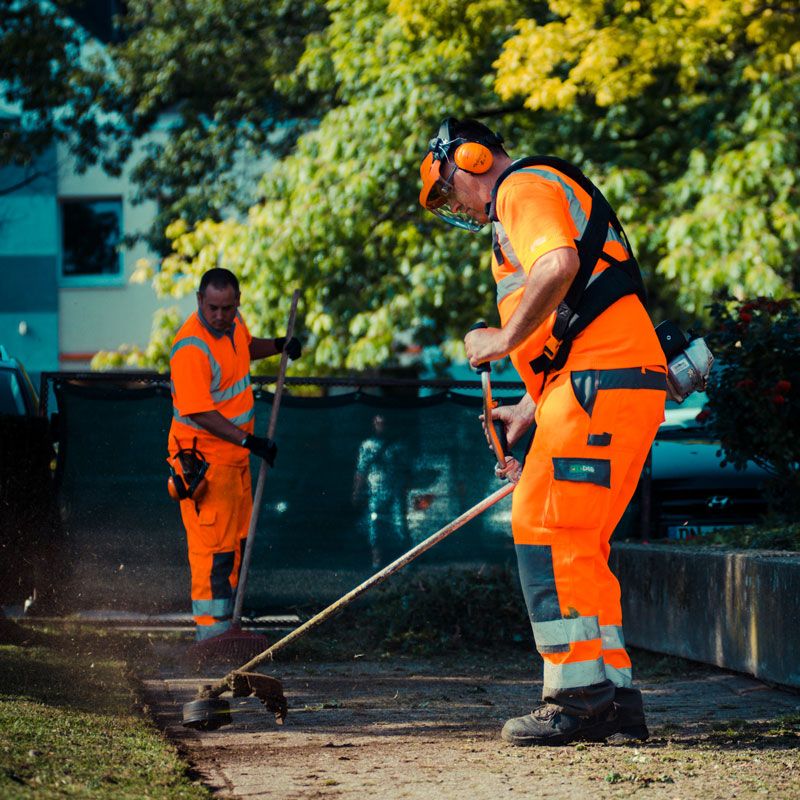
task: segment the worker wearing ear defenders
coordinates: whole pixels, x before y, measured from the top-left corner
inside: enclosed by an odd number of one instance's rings
[[[226,269],[213,268],[202,276],[197,297],[198,308],[181,327],[174,340],[170,358],[173,416],[169,434],[168,493],[180,503],[181,516],[186,531],[191,577],[191,600],[198,641],[226,632],[231,624],[242,554],[246,543],[252,506],[249,460],[252,453],[274,466],[278,448],[272,440],[254,435],[254,397],[250,382],[250,360],[273,356],[285,351],[292,360],[301,356],[301,344],[297,338],[253,338],[238,311],[240,296],[237,277]]]
[[[502,738],[516,745],[560,744],[577,740],[601,740],[619,734],[639,739],[648,738],[641,695],[632,685],[631,662],[624,644],[619,583],[608,566],[609,540],[633,494],[650,447],[663,416],[666,391],[665,358],[644,304],[644,291],[635,258],[621,225],[600,191],[572,164],[547,156],[512,161],[504,148],[502,137],[477,120],[444,119],[422,162],[420,204],[445,222],[475,232],[492,223],[492,271],[496,284],[500,327],[471,330],[464,339],[471,366],[509,356],[527,388],[520,405],[495,409],[492,417],[504,423],[510,447],[536,422],[536,432],[513,495],[512,526],[520,577],[537,649],[544,661],[543,703],[529,714],[506,721]]]

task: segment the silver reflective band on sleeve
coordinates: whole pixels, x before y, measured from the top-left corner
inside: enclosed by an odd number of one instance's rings
[[[545,695],[552,689],[568,689],[589,686],[606,681],[606,673],[602,659],[562,664],[553,664],[544,659],[544,676],[543,680]]]
[[[600,627],[603,650],[625,649],[623,630],[621,626],[613,626],[609,625]]]
[[[221,368],[219,364],[213,356],[207,344],[201,339],[197,337],[187,337],[175,343],[170,354],[170,360],[182,349],[189,346],[195,347],[202,351],[208,358],[212,374],[211,391],[218,389],[221,377]]]
[[[250,376],[248,373],[245,377],[237,381],[229,387],[225,389],[215,390],[211,392],[212,398],[217,403],[229,400],[246,390],[251,384]]]
[[[606,678],[612,682],[616,686],[622,688],[628,688],[633,685],[631,668],[617,668],[609,665],[605,665],[605,672]]]
[[[535,640],[537,646],[567,645],[574,642],[591,640],[600,638],[600,628],[597,616],[588,616],[584,617],[566,618],[542,622],[533,622],[532,627]]]
[[[517,290],[525,286],[526,278],[524,274],[517,274],[515,273],[500,280],[497,284],[497,291],[496,302],[499,304],[503,299]]]

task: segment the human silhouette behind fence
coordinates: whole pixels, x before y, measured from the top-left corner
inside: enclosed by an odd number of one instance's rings
[[[354,477],[352,499],[354,506],[363,510],[362,520],[370,547],[373,569],[378,569],[389,563],[411,546],[406,519],[407,471],[408,450],[401,440],[388,435],[386,421],[383,415],[377,413],[372,420],[373,434],[360,444]]]

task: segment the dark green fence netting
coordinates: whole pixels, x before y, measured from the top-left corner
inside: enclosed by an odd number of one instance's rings
[[[283,395],[276,435],[279,451],[276,467],[268,474],[246,594],[245,612],[261,613],[333,600],[372,574],[377,559],[382,566],[410,546],[423,540],[501,485],[493,474],[493,460],[481,431],[479,398],[446,391],[429,397],[382,397],[358,391],[316,399]],[[119,609],[151,613],[189,609],[189,571],[178,505],[167,496],[166,442],[172,407],[167,385],[117,386],[56,382],[59,417],[59,494],[63,508],[70,574],[65,584],[65,597],[73,609]],[[507,498],[423,555],[415,565],[470,565],[514,563],[510,518],[511,499]],[[273,396],[264,391],[257,401],[256,432],[265,434]],[[251,467],[254,484],[259,465],[253,460]]]

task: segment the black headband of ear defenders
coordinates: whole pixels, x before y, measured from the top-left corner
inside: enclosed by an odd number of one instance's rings
[[[453,117],[448,117],[442,121],[436,137],[430,140],[429,149],[434,155],[435,160],[446,161],[451,151],[461,144],[468,142],[475,142],[490,147],[498,146],[504,142],[503,137],[476,120],[468,119],[461,121]],[[461,136],[453,139],[453,131],[462,127]]]

